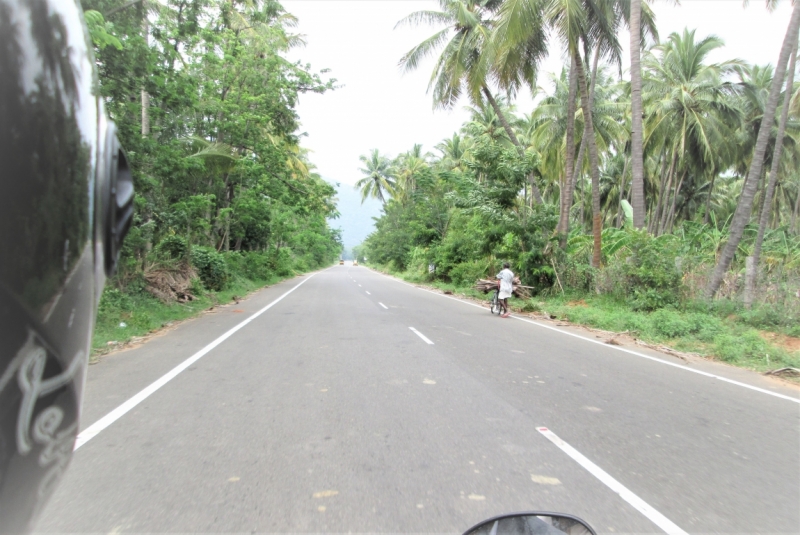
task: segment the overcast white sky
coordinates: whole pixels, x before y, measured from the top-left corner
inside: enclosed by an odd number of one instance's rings
[[[427,151],[457,130],[466,119],[465,102],[448,111],[433,111],[431,97],[426,91],[433,60],[422,65],[416,73],[400,73],[397,63],[402,55],[436,30],[431,27],[393,29],[397,21],[413,11],[438,8],[437,2],[430,0],[283,0],[284,7],[300,19],[298,31],[306,36],[307,46],[292,52],[290,57],[311,64],[313,70],[328,68],[342,87],[322,95],[311,94],[301,96],[299,108],[303,131],[308,134],[301,143],[312,151],[311,160],[324,178],[351,184],[360,178],[358,157],[376,147],[391,158],[421,142]],[[746,9],[740,0],[683,0],[679,7],[664,1],[652,3],[662,39],[685,27],[696,28],[698,38],[716,33],[727,45],[711,57],[712,61],[740,58],[752,63],[774,63],[777,59],[791,11],[790,0],[782,0],[774,13],[766,11],[764,0],[752,0]],[[546,73],[559,71],[562,64],[560,49],[551,51],[551,57],[542,68],[539,84],[546,86],[548,81]],[[531,95],[520,95],[517,101],[518,110],[528,112],[532,105]],[[629,40],[627,33],[620,38],[625,43]],[[629,59],[625,56],[623,65],[629,65]]]

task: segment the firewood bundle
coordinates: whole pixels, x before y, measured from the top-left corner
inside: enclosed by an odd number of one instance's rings
[[[527,299],[531,297],[529,287],[521,285],[519,278],[515,278],[513,282],[513,295],[518,298]],[[484,293],[488,293],[498,287],[498,281],[496,280],[479,279],[474,286],[475,289]]]

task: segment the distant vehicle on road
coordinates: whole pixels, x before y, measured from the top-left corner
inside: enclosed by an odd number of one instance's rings
[[[340,259],[339,264],[340,265],[344,265],[344,260]]]
[[[353,266],[358,266],[358,261],[356,260],[353,261]]]

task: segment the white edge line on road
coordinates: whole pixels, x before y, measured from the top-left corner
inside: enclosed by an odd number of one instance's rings
[[[539,432],[599,480],[665,532],[671,535],[688,535],[687,533],[603,470],[546,427],[536,427]]]
[[[413,327],[408,328],[412,331],[424,341],[428,344],[430,345],[434,345],[434,342],[429,339],[420,332]]]
[[[226,332],[142,390],[78,434],[73,450],[76,450],[93,438],[178,375],[253,320],[268,310],[306,282],[317,273],[312,273],[308,277],[273,301],[249,317]]]
[[[365,291],[367,295],[371,295],[369,291]]]
[[[722,381],[731,384],[789,401],[800,404],[800,399],[782,394],[710,373],[695,369],[638,352],[617,346],[610,345],[603,342],[592,339],[524,318],[513,315],[509,317],[537,326],[541,328],[547,329],[591,343],[601,345],[606,348],[624,352],[642,358]],[[485,309],[483,306],[457,298],[435,292],[397,279],[379,272],[376,272],[389,278],[397,282],[444,298],[451,299],[464,304],[480,308]]]
[[[380,302],[379,301],[379,305],[383,307],[383,308],[388,310],[388,307],[382,303]]]

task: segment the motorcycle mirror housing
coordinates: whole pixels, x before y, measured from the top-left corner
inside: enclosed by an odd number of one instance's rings
[[[561,513],[532,511],[512,513],[496,516],[481,522],[466,531],[463,535],[596,535],[596,533],[588,523],[581,519],[572,515]]]

